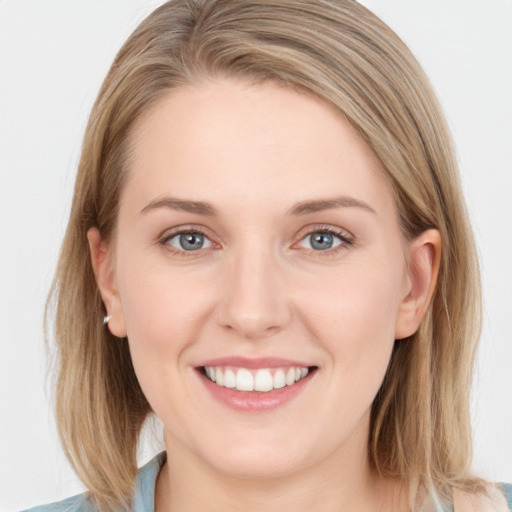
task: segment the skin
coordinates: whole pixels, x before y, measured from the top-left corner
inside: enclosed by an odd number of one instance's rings
[[[344,511],[409,510],[405,494],[397,482],[374,475],[367,461],[370,406],[383,380],[395,340],[409,336],[417,329],[433,293],[441,249],[438,231],[430,230],[408,243],[401,235],[393,193],[385,175],[367,145],[356,134],[349,124],[318,99],[270,83],[251,85],[226,79],[172,90],[136,121],[131,137],[133,153],[121,199],[116,237],[108,244],[94,227],[89,233],[93,267],[110,319],[109,328],[115,336],[127,336],[135,369],[145,395],[163,424],[168,460],[158,478],[155,502],[157,511],[171,510],[289,510]],[[225,356],[278,357],[298,360],[317,367],[303,391],[290,402],[268,412],[237,412],[214,400],[195,369],[204,360]],[[168,197],[207,202],[217,211],[214,216],[154,205]],[[339,197],[351,198],[345,205],[294,216],[288,212],[300,202]],[[203,230],[207,238],[202,250],[187,252],[180,248],[176,229]],[[318,251],[312,248],[310,234],[334,229],[333,248]]]

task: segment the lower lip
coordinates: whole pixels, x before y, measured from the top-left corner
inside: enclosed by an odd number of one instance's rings
[[[210,393],[219,401],[225,405],[237,411],[258,412],[273,410],[283,405],[291,400],[303,391],[310,381],[315,372],[311,372],[304,378],[292,385],[266,392],[249,391],[240,391],[230,388],[219,386],[208,379],[202,372],[198,372],[201,380]]]

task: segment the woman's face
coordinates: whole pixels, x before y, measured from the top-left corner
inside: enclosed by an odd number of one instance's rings
[[[99,265],[99,283],[111,319],[109,327],[115,335],[127,337],[138,380],[153,410],[163,423],[168,451],[189,455],[198,463],[228,474],[246,476],[283,475],[322,463],[360,455],[366,446],[370,407],[385,375],[395,339],[413,333],[411,295],[414,287],[406,263],[407,244],[402,241],[392,189],[371,152],[349,125],[322,102],[271,83],[254,86],[228,80],[175,89],[161,99],[137,121],[132,134],[133,153],[121,198],[115,245],[99,244],[107,257]]]

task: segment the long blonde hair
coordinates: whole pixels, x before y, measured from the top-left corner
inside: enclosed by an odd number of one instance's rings
[[[396,342],[386,377],[372,407],[368,456],[375,469],[384,475],[399,477],[409,485],[412,500],[419,490],[448,502],[453,488],[478,491],[482,483],[470,475],[472,445],[469,412],[469,389],[480,325],[480,284],[476,253],[458,177],[457,165],[446,124],[430,84],[409,49],[389,27],[355,0],[171,0],[157,9],[137,28],[119,52],[101,88],[86,128],[70,217],[48,306],[48,320],[56,307],[55,335],[59,368],[56,392],[57,423],[64,450],[98,508],[108,510],[129,505],[137,470],[136,451],[140,430],[151,409],[134,374],[127,343],[112,336],[102,325],[104,310],[90,263],[86,232],[95,225],[106,240],[113,236],[129,150],[127,139],[136,118],[171,88],[216,77],[238,78],[257,83],[269,80],[316,95],[347,119],[379,159],[393,186],[404,238],[412,239],[428,228],[439,229],[443,249],[438,285],[428,311],[415,335]]]

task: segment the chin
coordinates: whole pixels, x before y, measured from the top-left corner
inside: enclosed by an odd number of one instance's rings
[[[269,432],[265,432],[260,436],[253,436],[249,439],[232,439],[223,443],[219,441],[216,445],[212,445],[204,452],[203,458],[211,468],[227,476],[234,478],[262,480],[282,478],[304,469],[308,464],[313,464],[317,454],[308,450],[306,440],[300,440],[289,435],[282,439],[271,439]],[[223,447],[219,450],[212,450],[211,446]]]
[[[226,476],[233,478],[248,480],[267,480],[285,478],[293,474],[302,469],[302,465],[297,457],[287,456],[283,453],[274,453],[270,456],[262,456],[261,452],[253,457],[246,456],[242,457],[238,454],[215,461],[215,469]]]

